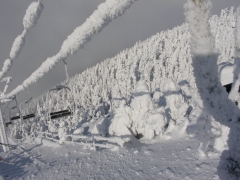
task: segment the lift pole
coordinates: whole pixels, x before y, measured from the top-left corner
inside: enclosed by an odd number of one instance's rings
[[[69,80],[69,76],[67,66],[67,64],[65,60],[62,60],[64,64],[65,68],[66,78],[66,84]]]
[[[3,122],[5,122],[2,112],[2,104],[12,99],[4,99],[0,101],[0,133],[1,143],[6,144],[8,144],[8,140],[6,134],[5,123]],[[6,84],[4,90],[1,94],[1,96],[4,96],[8,88],[9,83],[12,81],[12,77],[7,77],[3,78],[1,82],[4,82],[5,80]],[[3,149],[5,153],[6,152],[9,151],[9,147],[5,145],[3,145]]]
[[[1,101],[0,108],[0,131],[1,143],[6,144],[8,144],[8,140],[6,134],[5,126],[4,121],[4,119],[2,115],[2,109],[1,107],[2,103]],[[9,147],[5,145],[3,145],[3,149],[5,153],[6,152],[9,151]]]

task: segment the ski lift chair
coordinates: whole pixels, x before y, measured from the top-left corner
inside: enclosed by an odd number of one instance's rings
[[[11,120],[10,122],[9,111],[7,113],[7,110],[9,110],[9,106],[8,108],[10,102],[12,102],[14,100],[15,96],[12,98],[4,99],[4,100],[0,102],[4,103],[2,104],[7,103],[7,105],[3,111],[2,112],[2,117],[3,115],[4,119],[8,119],[9,121],[5,123],[6,128],[7,127],[12,124]]]
[[[74,107],[74,105],[71,105],[67,107],[67,109],[59,111],[51,112],[50,111],[49,109],[49,113],[51,121],[52,119],[56,119],[64,117],[71,116],[73,115]],[[58,91],[64,89],[68,90],[66,91],[70,91],[72,90],[68,87],[63,85],[57,85],[57,86],[49,90],[50,91]]]
[[[19,108],[16,106],[15,106],[9,109],[9,117],[11,121],[20,119],[21,117]],[[13,112],[15,108],[16,110],[17,108],[18,112]]]
[[[21,112],[18,106],[17,99],[16,101],[16,96],[12,99],[15,100],[16,105],[11,108],[9,108],[9,118],[11,121],[21,119]],[[15,108],[17,111],[18,112],[14,112]]]
[[[6,122],[5,125],[7,127],[13,123],[11,122]]]
[[[30,99],[26,101],[21,103],[20,105],[20,109],[22,113],[22,119],[24,120],[28,119],[33,118],[35,117],[36,109],[37,111],[36,105],[32,100],[32,96]],[[29,108],[29,107],[32,108],[34,109],[29,113],[25,114],[23,114],[24,110],[24,107]]]
[[[32,118],[34,118],[37,110],[37,106],[32,100],[32,94],[30,89],[29,87],[30,98],[24,102],[23,101],[20,105],[21,115],[22,113],[22,119],[24,120]],[[28,113],[26,114],[24,114],[24,109],[28,109]],[[30,113],[29,111],[30,108]]]

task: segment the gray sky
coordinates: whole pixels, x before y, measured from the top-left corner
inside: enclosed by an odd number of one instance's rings
[[[68,64],[68,70],[71,77],[107,58],[111,58],[124,49],[132,47],[138,40],[144,40],[157,33],[163,30],[171,29],[176,26],[180,25],[185,21],[183,13],[183,5],[187,0],[137,0],[125,14],[109,24],[103,31],[93,37],[91,41],[81,50],[76,54],[72,56],[67,60]],[[42,0],[44,7],[42,15],[36,26],[30,30],[25,39],[25,45],[21,53],[18,58],[14,60],[13,65],[8,75],[13,77],[13,81],[10,85],[9,90],[11,90],[21,83],[49,57],[53,56],[59,51],[63,41],[71,34],[76,27],[84,23],[86,19],[90,16],[100,3],[104,2],[104,0]],[[22,21],[26,10],[32,0],[0,0],[0,69],[5,59],[9,58],[9,54],[13,42],[18,35],[22,33],[23,29]],[[38,96],[48,89],[64,80],[65,76],[64,67],[63,63],[59,63],[56,67],[36,84],[31,87],[33,96]],[[212,14],[220,14],[221,9],[233,6],[240,6],[239,0],[212,0],[213,6]],[[21,92],[18,96],[18,100],[22,101],[28,98],[28,92]],[[0,91],[6,84],[0,83]]]

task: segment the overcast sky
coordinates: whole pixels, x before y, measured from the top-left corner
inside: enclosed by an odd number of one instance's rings
[[[76,54],[67,59],[68,65],[68,70],[71,77],[96,64],[108,58],[111,58],[124,49],[132,47],[138,40],[142,41],[163,30],[171,29],[176,26],[180,25],[185,21],[183,13],[183,5],[187,0],[137,0],[125,14],[112,22],[101,32],[95,35],[90,42],[85,45],[85,47]],[[25,45],[21,53],[18,58],[14,60],[13,65],[8,75],[13,77],[13,81],[8,89],[11,90],[21,83],[49,57],[53,56],[59,51],[63,41],[71,34],[76,27],[84,23],[86,19],[90,16],[100,3],[104,2],[104,0],[42,0],[44,7],[42,15],[36,26],[30,30],[25,39]],[[23,29],[22,21],[26,10],[33,0],[0,0],[0,68],[2,68],[3,62],[8,58],[13,42],[18,35],[22,33]],[[60,62],[56,67],[36,84],[31,87],[33,96],[38,96],[53,86],[59,83],[65,79],[64,64]],[[213,6],[212,14],[220,14],[221,9],[233,6],[240,6],[239,0],[212,0]],[[23,102],[27,97],[27,92],[21,92],[18,96],[18,100]],[[5,85],[4,83],[0,83],[0,90],[2,91]]]

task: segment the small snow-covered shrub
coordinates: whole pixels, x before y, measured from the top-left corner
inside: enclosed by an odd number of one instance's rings
[[[189,106],[186,99],[183,94],[183,92],[179,87],[175,81],[171,79],[165,79],[162,84],[163,95],[166,101],[166,106],[165,106],[167,121],[168,119],[167,125],[168,123],[167,128],[164,134],[170,136],[174,134],[174,131],[177,131],[179,133],[178,136],[184,133],[188,122],[187,115],[189,107]]]
[[[130,109],[130,107],[126,105],[125,101],[122,101],[122,102],[118,108],[116,109],[111,123],[109,127],[109,134],[112,135],[120,136],[129,138],[129,137],[133,136],[132,135],[129,129],[132,125],[132,121],[129,116],[128,113]]]
[[[144,126],[144,133],[143,135],[145,139],[153,139],[156,135],[160,135],[164,132],[165,128],[166,123],[167,125],[167,120],[165,116],[165,112],[163,108],[158,108],[154,110],[148,113],[148,114],[144,121],[145,121]]]
[[[65,121],[61,121],[63,122],[60,122],[58,130],[58,136],[60,140],[61,141],[65,141],[70,139],[67,139],[66,135],[68,134],[67,127],[67,122]]]
[[[185,100],[177,84],[174,80],[170,79],[168,79],[164,81],[163,86],[163,94],[166,99],[166,105],[167,103],[166,109],[169,109],[169,112],[171,119],[176,121],[179,119],[184,119],[189,106]]]

